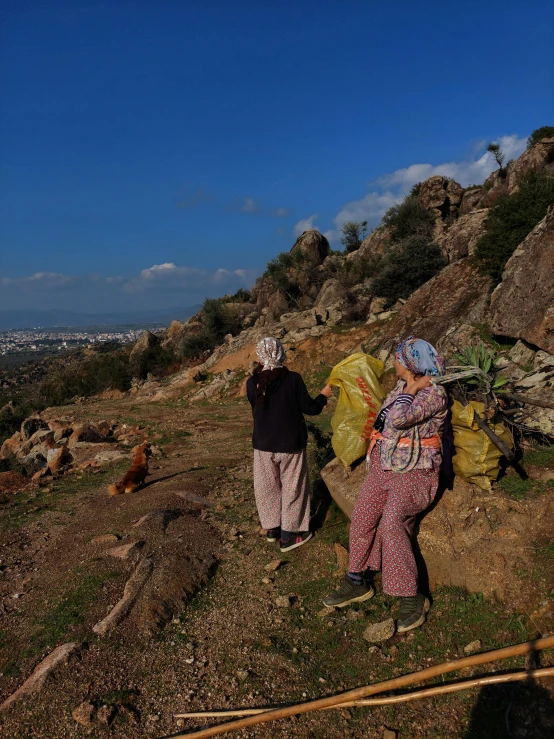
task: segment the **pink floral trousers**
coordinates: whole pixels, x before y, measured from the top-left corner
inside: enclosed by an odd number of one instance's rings
[[[415,596],[418,591],[418,573],[412,547],[412,536],[416,515],[426,509],[434,500],[438,486],[439,470],[423,470],[417,469],[403,473],[382,470],[377,447],[371,455],[371,468],[361,490],[351,519],[349,567],[350,572],[362,572],[368,569],[376,571],[381,569],[383,590],[386,594],[402,597]]]

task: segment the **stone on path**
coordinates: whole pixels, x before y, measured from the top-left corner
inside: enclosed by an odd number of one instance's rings
[[[275,602],[278,607],[283,608],[287,608],[291,606],[292,602],[292,601],[291,597],[287,596],[278,596]]]
[[[482,647],[482,643],[479,639],[467,644],[464,648],[464,653],[469,655],[479,651]]]
[[[119,537],[113,534],[102,534],[104,535],[99,535],[92,538],[90,542],[91,544],[95,544],[114,543],[119,541]]]
[[[111,705],[103,704],[99,709],[97,713],[97,719],[99,723],[106,726],[110,726],[114,719],[117,711],[116,707]]]
[[[92,703],[86,701],[82,703],[72,711],[72,716],[75,721],[84,727],[88,727],[92,726],[96,709]]]
[[[67,663],[70,657],[78,654],[81,648],[81,643],[71,642],[62,645],[58,647],[45,658],[35,669],[28,679],[10,696],[0,705],[0,711],[4,711],[12,704],[30,694],[41,690],[47,680],[56,668]]]
[[[150,577],[154,567],[152,559],[145,559],[140,562],[127,582],[125,586],[123,596],[106,617],[93,627],[93,631],[98,634],[102,635],[117,625],[126,618],[142,589]]]
[[[393,619],[391,618],[379,623],[371,624],[367,627],[363,634],[364,639],[371,643],[384,642],[393,636],[395,632],[395,624]]]
[[[266,571],[270,572],[274,572],[278,570],[284,562],[281,560],[274,560],[265,566]]]
[[[126,559],[134,551],[140,549],[144,545],[144,541],[133,541],[123,545],[109,549],[106,553],[111,556],[121,559]]]

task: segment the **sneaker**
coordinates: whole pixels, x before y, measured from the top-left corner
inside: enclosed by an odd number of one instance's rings
[[[280,539],[280,552],[286,552],[298,547],[304,544],[308,541],[313,537],[313,532],[297,532],[299,533],[294,533],[285,539]]]
[[[426,615],[430,608],[430,602],[421,592],[416,595],[417,596],[400,598],[400,609],[397,624],[397,632],[402,633],[421,626],[426,621]]]
[[[273,543],[278,541],[280,537],[280,533],[281,531],[280,527],[274,527],[276,528],[268,529],[266,532],[266,538],[268,542]]]
[[[323,602],[326,607],[334,607],[341,608],[355,602],[362,602],[367,600],[374,596],[375,592],[372,586],[364,582],[360,585],[355,585],[346,574],[340,589],[323,599]]]

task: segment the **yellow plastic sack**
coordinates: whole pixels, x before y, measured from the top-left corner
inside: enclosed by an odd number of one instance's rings
[[[360,351],[349,356],[333,367],[328,384],[339,388],[339,396],[336,409],[331,421],[333,432],[332,446],[337,457],[345,467],[349,467],[353,462],[367,453],[368,446],[373,424],[382,404],[385,394],[380,382],[384,369],[384,363]]]
[[[455,474],[487,491],[491,490],[491,481],[497,480],[500,470],[499,462],[503,454],[477,425],[474,420],[475,410],[482,418],[485,410],[484,404],[474,401],[470,401],[469,405],[465,407],[458,401],[454,401],[452,408],[452,422],[456,452],[453,461],[453,465]],[[514,442],[511,432],[501,423],[495,424],[489,423],[491,430],[505,442],[512,449]]]

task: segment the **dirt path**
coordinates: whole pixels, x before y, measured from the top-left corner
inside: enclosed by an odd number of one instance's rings
[[[322,613],[321,598],[339,582],[335,542],[347,543],[346,522],[331,506],[323,528],[310,544],[283,557],[261,534],[255,511],[250,468],[250,417],[243,400],[188,408],[178,403],[135,403],[127,401],[84,404],[81,415],[94,419],[119,417],[145,426],[145,433],[162,446],[166,456],[156,463],[148,485],[138,493],[108,500],[104,489],[122,469],[57,481],[49,492],[30,494],[3,512],[1,532],[0,701],[12,693],[54,646],[69,641],[85,642],[80,659],[66,666],[43,690],[0,714],[1,736],[15,739],[90,736],[161,737],[202,724],[201,720],[175,721],[173,714],[185,710],[278,704],[317,697],[407,672],[463,654],[463,647],[478,638],[483,649],[525,640],[530,634],[525,619],[483,599],[451,588],[438,592],[428,623],[416,632],[374,648],[361,638],[368,621],[384,621],[396,604],[383,596],[350,610]],[[386,728],[398,731],[400,737],[503,737],[508,706],[512,736],[545,737],[554,726],[551,705],[542,688],[506,688],[484,696],[475,692],[393,708],[329,711],[250,730],[248,737],[381,737]],[[126,621],[103,637],[91,629],[114,606],[138,561],[153,559],[156,574]],[[102,709],[88,729],[78,724],[70,713],[85,700]],[[109,555],[109,548],[139,542],[126,560]],[[113,541],[91,541],[108,534]],[[280,606],[282,596],[289,597],[289,606]],[[159,513],[135,525],[152,511]]]

